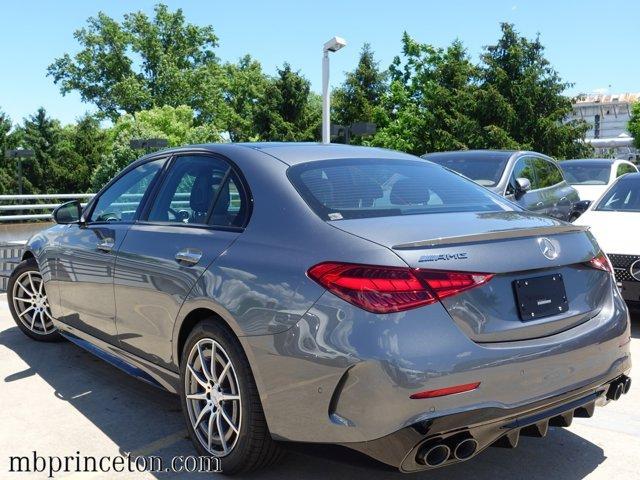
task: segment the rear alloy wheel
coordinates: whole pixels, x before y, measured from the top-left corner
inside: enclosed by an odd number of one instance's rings
[[[226,474],[242,473],[265,467],[277,461],[282,455],[282,449],[272,438],[267,426],[259,395],[248,360],[237,338],[227,327],[215,319],[203,321],[195,326],[186,340],[180,363],[181,381],[181,403],[190,436],[199,454],[203,456],[213,456],[219,458],[222,472]]]
[[[214,339],[201,339],[194,345],[187,360],[187,369],[185,377],[185,388],[187,408],[192,427],[198,439],[211,455],[219,457],[225,456],[231,452],[237,443],[242,419],[242,402],[235,370],[232,363],[224,349]]]
[[[9,279],[8,288],[9,306],[14,320],[20,329],[31,338],[41,341],[56,341],[61,339],[54,324],[43,279],[34,259],[27,259],[18,265]]]

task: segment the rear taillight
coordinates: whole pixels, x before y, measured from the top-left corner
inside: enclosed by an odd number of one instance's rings
[[[613,268],[608,258],[604,252],[599,252],[596,256],[588,262],[587,261],[588,265],[594,268],[605,271],[609,273],[613,273]]]
[[[489,274],[414,269],[406,267],[391,267],[332,262],[323,262],[308,269],[308,276],[337,296],[365,310],[375,313],[387,313],[403,311],[430,304],[446,297],[454,295],[487,282],[493,276]]]

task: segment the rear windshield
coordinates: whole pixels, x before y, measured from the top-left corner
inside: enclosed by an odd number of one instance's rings
[[[300,194],[313,210],[324,219],[333,220],[432,213],[463,212],[488,212],[514,210],[514,206],[491,192],[456,174],[424,161],[371,159],[333,160],[304,163],[289,169],[288,176]]]
[[[481,185],[487,187],[492,187],[497,185],[501,178],[509,156],[502,153],[494,153],[489,152],[481,154],[430,154],[423,157],[427,160],[436,163],[459,173]]]
[[[608,185],[611,171],[611,164],[596,163],[588,164],[581,162],[572,163],[570,160],[559,163],[564,175],[567,182],[572,185]]]
[[[599,201],[595,210],[601,211],[640,212],[640,178],[636,177],[632,179],[628,179],[623,177],[608,190]]]

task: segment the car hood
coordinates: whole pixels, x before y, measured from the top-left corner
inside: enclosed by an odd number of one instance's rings
[[[629,235],[631,227],[633,231],[633,226],[640,224],[640,213],[634,212],[611,212],[592,210],[588,210],[574,222],[577,225],[589,226],[592,233],[605,253],[610,254],[617,254],[636,255],[640,254],[640,246],[635,239],[633,235]]]
[[[571,185],[578,193],[581,200],[587,200],[594,201],[600,198],[600,197],[608,187],[608,185]]]

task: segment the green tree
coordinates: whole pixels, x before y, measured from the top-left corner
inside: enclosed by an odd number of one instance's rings
[[[214,51],[219,42],[211,26],[198,26],[187,22],[181,9],[171,12],[166,5],[157,4],[153,19],[141,11],[127,14],[121,23],[101,12],[96,16],[88,19],[87,26],[76,31],[74,35],[81,48],[76,55],[65,54],[48,66],[48,73],[60,87],[63,94],[73,91],[79,92],[83,101],[94,103],[100,111],[115,121],[122,112],[131,113],[166,105],[173,106],[190,105],[198,114],[203,107],[207,108],[210,119],[215,119],[219,116],[215,109],[224,106],[221,88],[213,88],[221,83],[222,70]]]
[[[364,44],[358,63],[354,71],[346,73],[346,78],[343,84],[332,95],[332,113],[333,121],[340,125],[351,125],[356,122],[375,122],[381,102],[388,88],[387,81],[387,73],[379,69],[378,62],[375,61],[374,54],[369,44]],[[359,137],[351,140],[355,143],[360,141]]]
[[[558,73],[544,56],[544,49],[539,36],[532,40],[520,36],[512,24],[504,23],[500,26],[502,34],[497,43],[486,47],[481,59],[480,92],[477,111],[479,122],[496,135],[492,140],[511,137],[521,148],[535,150],[560,158],[574,158],[588,155],[590,148],[582,141],[589,126],[584,122],[564,122],[572,108],[572,99],[563,94],[572,84],[562,80]]]
[[[145,152],[130,148],[130,140],[138,138],[163,138],[167,140],[170,147],[192,144],[220,141],[220,136],[212,124],[196,125],[194,111],[189,107],[184,105],[176,107],[165,106],[135,113],[122,115],[115,123],[109,133],[112,144],[110,151],[101,161],[94,171],[91,180],[92,189],[97,191],[119,171]]]
[[[390,70],[391,88],[383,99],[384,108],[374,117],[380,128],[370,143],[377,145],[420,154],[431,151],[454,150],[474,147],[482,142],[482,129],[475,116],[475,107],[477,68],[469,59],[461,42],[455,41],[446,49],[418,43],[405,33],[403,37],[403,56],[395,58]]]
[[[278,69],[277,76],[269,81],[265,89],[264,97],[256,109],[254,117],[255,127],[260,140],[297,141],[315,140],[319,138],[321,121],[321,103],[319,96],[310,92],[310,82],[298,72],[293,70],[289,64],[285,63],[282,69]]]
[[[631,111],[631,117],[628,123],[627,127],[634,139],[634,143],[636,148],[640,148],[640,101],[633,104]]]
[[[16,172],[16,161],[10,160],[4,158],[6,151],[16,148],[17,144],[17,137],[13,131],[13,125],[11,119],[0,109],[0,155],[2,158],[0,165],[0,194],[6,194],[17,193]]]

